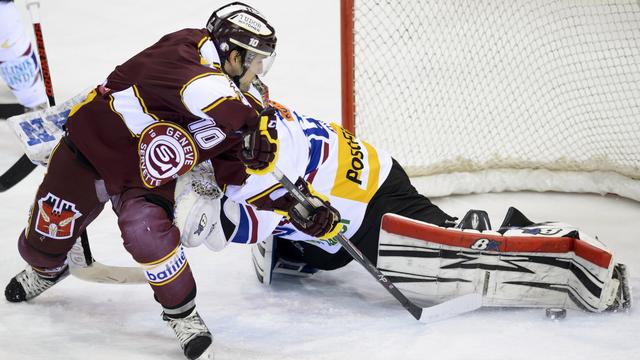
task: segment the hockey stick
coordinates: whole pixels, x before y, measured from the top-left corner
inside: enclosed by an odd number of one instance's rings
[[[27,1],[27,8],[29,11],[31,19],[36,40],[36,42],[41,68],[41,72],[50,107],[55,106],[55,101],[48,63],[42,32],[39,15],[40,4],[38,0]]]
[[[80,279],[91,282],[117,284],[134,284],[147,283],[144,273],[140,267],[131,267],[109,266],[96,261],[92,255],[86,231],[83,231],[80,237],[80,241],[76,241],[69,252],[67,257],[70,274]]]
[[[440,320],[478,309],[482,306],[482,295],[473,293],[461,296],[430,307],[422,307],[416,304],[409,299],[378,269],[371,263],[354,244],[341,233],[331,239],[336,241],[357,261],[408,311],[418,320],[422,322],[430,322]],[[307,197],[276,167],[272,174],[297,201],[304,206],[307,211],[312,212],[314,207],[310,203]]]
[[[0,105],[0,120],[4,120],[9,118],[9,117],[22,114],[24,112],[24,108],[21,104],[17,103],[11,103],[3,104],[5,103],[1,104]]]
[[[51,107],[55,106],[55,101],[46,53],[39,16],[39,10],[40,4],[38,0],[30,1],[27,4],[33,26],[41,68],[41,72],[49,104]],[[0,176],[0,192],[3,192],[11,188],[21,181],[33,171],[37,166],[30,161],[25,153],[5,173]]]
[[[21,181],[35,169],[37,165],[33,164],[26,154],[23,154],[5,173],[0,176],[0,192],[3,192],[11,188]]]
[[[70,272],[73,276],[86,281],[99,283],[116,284],[146,284],[147,280],[142,270],[137,267],[128,267],[112,266],[101,263],[94,260],[90,265],[86,266],[74,267],[70,266]]]

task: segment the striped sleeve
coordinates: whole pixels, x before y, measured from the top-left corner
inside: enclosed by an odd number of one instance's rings
[[[237,88],[225,74],[219,72],[213,71],[198,75],[185,84],[180,92],[181,100],[188,111],[197,117],[209,119],[213,120],[217,125],[227,129],[236,130],[257,119],[257,114]]]

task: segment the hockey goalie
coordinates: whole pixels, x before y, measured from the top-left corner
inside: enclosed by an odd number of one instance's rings
[[[326,216],[327,229],[333,229],[336,216],[342,227],[340,231],[370,261],[405,294],[414,300],[432,304],[473,294],[481,294],[483,306],[516,307],[559,307],[596,312],[626,309],[631,306],[626,267],[615,262],[612,252],[598,240],[569,225],[554,222],[534,223],[515,209],[510,209],[501,227],[493,232],[486,212],[472,210],[459,222],[415,190],[402,168],[391,156],[349,133],[336,124],[329,125],[276,102],[270,102],[276,109],[280,155],[276,165],[323,208],[330,203],[331,211],[305,215],[284,188],[270,175],[250,176],[243,186],[216,187],[213,167],[205,163],[179,179],[176,188],[175,222],[187,247],[205,243],[211,250],[222,250],[229,242],[252,244],[252,259],[259,282],[269,284],[276,273],[307,276],[321,270],[335,270],[348,264],[354,258],[336,241],[335,236],[316,236],[311,229],[319,224],[318,217]]]
[[[631,297],[626,266],[615,262],[613,254],[603,243],[570,225],[557,222],[534,223],[512,206],[497,231],[492,230],[487,212],[472,209],[455,227],[442,227],[390,213],[384,215],[380,226],[377,247],[377,266],[406,296],[419,303],[432,304],[474,293],[482,295],[482,306],[493,307],[553,308],[572,309],[594,312],[628,310],[631,306]],[[204,244],[213,251],[220,251],[230,242],[246,243],[243,237],[262,230],[261,211],[252,211],[248,205],[234,202],[217,190],[210,174],[200,168],[179,180],[176,207],[176,222],[181,231],[183,244],[193,246]],[[259,282],[268,283],[274,274],[309,276],[318,271],[326,261],[334,255],[324,251],[310,252],[305,256],[290,258],[291,252],[277,247],[300,246],[298,241],[271,236],[253,246],[252,256]],[[255,219],[250,227],[250,216]],[[305,244],[317,244],[316,240]]]

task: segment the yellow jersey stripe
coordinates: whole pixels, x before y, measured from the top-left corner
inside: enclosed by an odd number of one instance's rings
[[[208,76],[225,76],[224,73],[220,72],[207,72],[198,75],[188,81],[184,84],[179,92],[180,99],[185,109],[190,109],[187,105],[184,100],[184,92],[185,90],[190,84],[199,79]]]
[[[78,104],[72,107],[72,108],[68,116],[69,117],[73,116],[81,107],[87,104],[93,100],[96,97],[97,93],[95,89],[91,91],[90,91],[85,100]]]
[[[229,100],[239,100],[239,97],[237,96],[230,96],[228,97],[222,97],[218,99],[212,103],[201,109],[202,111],[206,113],[214,108],[223,102]]]
[[[282,184],[279,183],[274,185],[254,196],[246,200],[250,204],[268,195],[278,189],[282,187]]]
[[[132,136],[134,138],[138,137],[137,136],[127,125],[126,121],[121,113],[116,110],[114,106],[114,104],[115,98],[111,95],[109,95],[109,104],[111,111],[118,115]]]
[[[136,85],[133,85],[133,89],[135,97],[137,98],[142,108],[144,113],[150,116],[157,121],[161,121],[157,116],[149,112],[144,101],[141,96],[140,97],[139,91]]]
[[[141,266],[146,267],[150,267],[154,265],[156,265],[165,261],[169,258],[173,256],[177,251],[180,247],[182,245],[178,245],[176,248],[167,255],[164,257],[158,260],[152,262],[146,263],[140,263]]]

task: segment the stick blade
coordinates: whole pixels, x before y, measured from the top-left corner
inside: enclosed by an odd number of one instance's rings
[[[8,169],[5,173],[0,176],[0,192],[3,192],[11,188],[31,173],[37,166],[31,162],[27,155],[22,155],[11,168]]]
[[[147,282],[144,272],[140,267],[125,267],[105,265],[95,260],[91,265],[82,267],[70,266],[70,273],[75,277],[86,281],[93,282],[111,284],[146,284]]]
[[[23,114],[25,110],[24,106],[20,104],[16,103],[8,103],[10,104],[2,103],[4,104],[0,104],[0,120],[5,120],[13,116]]]
[[[473,294],[468,294],[448,300],[442,303],[428,307],[422,308],[422,312],[418,321],[425,323],[431,323],[449,318],[468,312],[476,310],[482,306],[482,297],[480,294],[472,293]]]

